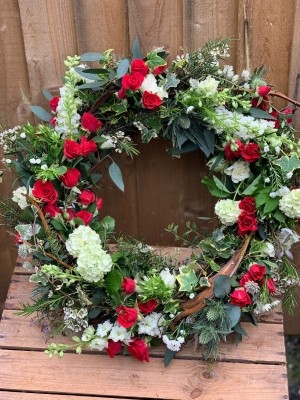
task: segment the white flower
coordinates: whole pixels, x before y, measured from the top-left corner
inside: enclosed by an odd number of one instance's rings
[[[107,139],[106,140],[105,142],[101,144],[100,148],[103,149],[107,149],[114,148],[116,145],[112,139],[112,138],[108,136],[104,136],[103,134],[103,138]]]
[[[34,158],[30,158],[32,159],[29,159],[29,162],[32,164],[36,164],[36,160]]]
[[[268,177],[264,179],[265,184],[266,183],[270,183],[270,178]]]
[[[93,326],[89,326],[83,331],[82,335],[81,340],[86,342],[91,340],[94,336],[95,334],[95,330]]]
[[[215,208],[215,212],[223,225],[229,226],[233,225],[238,222],[238,218],[242,211],[239,207],[239,202],[233,200],[227,199],[223,200],[220,200],[216,203]]]
[[[288,257],[293,258],[292,254],[290,251],[291,247],[300,240],[300,236],[294,231],[288,228],[282,228],[280,232],[277,234],[277,238],[280,244],[283,251]],[[279,256],[283,255],[281,251],[278,255]]]
[[[113,340],[114,342],[121,341],[127,344],[130,342],[131,338],[131,332],[126,330],[127,329],[123,327],[116,322],[115,322],[114,326],[113,326],[109,335],[108,338],[109,339]]]
[[[108,320],[101,324],[98,324],[97,328],[96,335],[100,337],[106,337],[111,330],[113,326],[112,322],[111,324]]]
[[[231,178],[234,183],[238,183],[245,180],[245,179],[249,178],[250,174],[250,170],[249,165],[247,162],[241,160],[237,160],[232,166],[228,167],[225,171],[226,174],[231,176]]]
[[[279,202],[279,207],[280,209],[287,217],[292,218],[300,218],[300,189],[295,189],[290,191],[283,195]]]
[[[167,99],[168,95],[168,94],[163,88],[158,86],[157,83],[155,76],[152,74],[148,74],[145,78],[140,88],[140,90],[142,93],[146,91],[151,93],[156,94],[162,99],[166,97]]]
[[[25,196],[23,195],[28,194],[30,195],[32,191],[32,189],[30,186],[28,189],[24,186],[23,186],[13,191],[13,195],[12,200],[17,203],[19,207],[23,210],[29,205]]]
[[[223,69],[223,75],[229,79],[232,79],[234,77],[234,73],[233,66],[229,65],[225,65]]]
[[[96,248],[101,248],[101,241],[99,235],[93,230],[88,226],[81,225],[73,231],[69,236],[68,240],[66,242],[66,248],[69,253],[74,257],[78,257],[81,251],[86,245],[90,245]]]
[[[20,139],[21,138],[25,139],[26,137],[25,131],[24,133],[23,131],[20,135]]]
[[[160,273],[160,275],[164,283],[167,287],[173,288],[175,285],[176,280],[175,275],[170,272],[169,268],[164,268]]]
[[[293,172],[290,172],[286,174],[287,179],[291,179],[293,175]]]
[[[206,96],[206,97],[210,97],[214,96],[217,91],[218,86],[220,82],[216,80],[209,75],[202,81],[197,80],[191,78],[189,82],[192,89],[196,89],[198,93],[199,93]]]
[[[180,350],[181,346],[182,343],[175,339],[169,339],[167,335],[163,335],[162,340],[163,338],[163,342],[167,345],[165,346],[170,350],[178,352]]]
[[[279,197],[281,197],[289,193],[290,191],[288,187],[284,186],[280,188],[277,192]]]
[[[154,312],[144,317],[142,321],[138,322],[138,334],[143,334],[148,335],[154,337],[161,337],[162,335],[162,327],[164,322],[164,318],[162,314],[160,313]]]
[[[97,337],[90,342],[89,347],[92,350],[96,350],[100,351],[104,350],[107,346],[108,345],[108,341],[107,338],[105,338]]]
[[[268,145],[265,145],[263,149],[263,151],[266,153],[270,151],[268,150],[270,150]]]
[[[77,261],[77,265],[74,270],[81,275],[87,282],[98,282],[103,279],[104,275],[111,270],[113,263],[110,255],[104,250],[99,246],[98,248],[91,244],[90,244],[83,247],[80,251]]]
[[[245,81],[248,81],[250,78],[250,72],[248,70],[244,69],[241,74],[241,75]]]
[[[264,242],[261,250],[262,254],[267,256],[270,257],[275,257],[275,249],[273,244],[269,242]]]
[[[187,114],[191,113],[194,109],[196,107],[192,106],[189,106],[186,111]]]
[[[42,170],[47,170],[48,168],[49,167],[45,164],[44,163],[41,167]]]

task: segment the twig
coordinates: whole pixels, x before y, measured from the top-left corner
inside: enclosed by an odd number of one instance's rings
[[[246,70],[250,71],[250,65],[249,46],[249,24],[247,16],[247,4],[245,4],[244,7],[243,11],[244,13],[244,46],[245,60]]]
[[[278,97],[288,101],[289,102],[299,107],[300,107],[300,103],[279,92],[270,92],[269,95],[273,97]]]
[[[71,270],[73,269],[73,267],[63,261],[50,253],[44,252],[44,254],[50,258],[51,258],[56,261],[63,266],[68,269]]]
[[[94,113],[101,104],[102,104],[111,97],[111,96],[115,91],[116,90],[115,87],[109,86],[106,92],[103,93],[94,103],[91,107],[89,111],[90,113]]]
[[[36,201],[30,196],[26,194],[23,195],[27,198],[27,199],[37,210],[39,216],[41,220],[45,230],[49,237],[50,235],[51,237],[51,231],[47,222],[41,209]]]

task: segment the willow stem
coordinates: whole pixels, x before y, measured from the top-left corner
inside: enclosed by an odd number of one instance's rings
[[[49,253],[45,252],[43,253],[50,258],[51,258],[66,268],[70,270],[74,269],[73,268],[73,267],[63,261],[55,256]]]
[[[49,237],[50,235],[51,237],[51,231],[43,213],[37,202],[30,196],[26,194],[23,195],[27,198],[27,199],[37,210],[39,216],[41,220],[45,230]]]

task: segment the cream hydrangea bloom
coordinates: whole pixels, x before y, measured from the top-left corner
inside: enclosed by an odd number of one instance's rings
[[[220,200],[216,203],[215,208],[215,212],[222,224],[229,226],[233,225],[237,222],[238,218],[242,211],[239,207],[239,202],[233,200],[227,199],[223,200]]]
[[[101,246],[95,247],[92,243],[83,247],[80,251],[77,261],[77,265],[75,271],[81,275],[87,282],[98,282],[103,279],[104,275],[110,271],[113,265],[111,257],[106,251],[101,248]]]
[[[300,218],[300,189],[294,189],[285,194],[280,200],[279,203],[279,207],[280,209],[287,217],[292,218]]]
[[[82,249],[88,245],[97,249],[101,247],[101,241],[99,235],[93,230],[88,226],[81,225],[72,232],[66,242],[66,248],[69,253],[74,257],[78,257]]]

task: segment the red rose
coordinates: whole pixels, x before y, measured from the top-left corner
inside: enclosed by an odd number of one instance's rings
[[[46,203],[54,204],[56,201],[58,197],[58,193],[55,188],[52,182],[48,181],[38,180],[34,185],[33,187],[32,194],[34,197],[43,201]]]
[[[148,314],[155,310],[158,305],[158,301],[156,299],[152,299],[146,302],[142,303],[138,301],[138,306],[140,311],[144,314]]]
[[[267,278],[265,281],[266,284],[268,289],[269,293],[273,293],[276,292],[276,289],[274,280],[271,278]]]
[[[75,187],[78,183],[80,178],[80,172],[78,169],[74,168],[68,170],[66,170],[68,171],[64,174],[60,176],[60,179],[64,185],[65,186],[69,188]]]
[[[229,295],[230,297],[230,303],[234,305],[236,305],[242,308],[243,307],[252,303],[251,299],[248,293],[242,288],[237,288]]]
[[[251,214],[248,213],[244,211],[239,215],[238,220],[238,234],[240,235],[244,235],[252,231],[256,231],[258,229],[256,217]]]
[[[95,132],[103,125],[101,121],[96,118],[92,113],[86,112],[82,115],[81,122],[81,127],[86,130],[90,132]]]
[[[293,112],[292,108],[288,107],[281,111],[281,114],[286,114],[290,115],[288,114],[292,115],[293,113]],[[292,117],[288,117],[287,119],[286,117],[286,122],[290,124],[293,122],[293,118]]]
[[[243,151],[242,149],[241,154],[243,158],[246,162],[253,162],[257,161],[260,157],[260,148],[258,144],[254,143],[248,143],[248,144],[244,146]]]
[[[68,159],[72,159],[76,158],[81,155],[81,149],[79,144],[75,141],[68,139],[67,139],[64,144],[64,154]]]
[[[132,339],[127,347],[132,356],[138,359],[136,360],[149,362],[149,352],[148,347],[144,340],[134,337]]]
[[[144,77],[140,72],[136,72],[131,75],[129,74],[125,74],[122,79],[122,87],[126,89],[134,90],[138,90],[142,84],[144,80]]]
[[[88,190],[85,190],[81,192],[78,198],[78,201],[82,204],[86,206],[88,206],[95,201],[96,197],[94,193],[92,191]]]
[[[15,236],[15,240],[13,241],[17,244],[23,244],[23,241],[21,236],[20,233],[17,233]]]
[[[226,145],[224,149],[225,157],[227,161],[231,161],[235,158],[237,158],[241,156],[241,151],[243,150],[244,146],[242,142],[238,140],[234,141],[236,142],[231,142]],[[233,145],[238,148],[236,150],[232,150],[232,145]]]
[[[56,112],[57,108],[60,98],[61,97],[55,96],[53,98],[49,100],[49,104],[52,111]]]
[[[57,118],[53,117],[49,120],[49,124],[51,124],[54,128],[56,125],[56,119]]]
[[[250,214],[252,214],[256,212],[255,198],[254,200],[254,198],[249,196],[249,197],[244,198],[243,200],[239,201],[239,208],[244,211]]]
[[[120,341],[114,342],[113,340],[109,340],[108,343],[108,347],[107,345],[106,351],[108,354],[110,358],[114,358],[115,355],[119,354],[122,350],[122,342]]]
[[[102,198],[98,198],[96,202],[96,206],[97,210],[101,210],[101,209],[103,205],[103,200]]]
[[[268,96],[264,96],[262,101],[261,98],[253,98],[251,101],[252,107],[261,109],[262,110],[268,112],[268,111],[270,107],[270,103],[268,99]],[[271,114],[272,116],[272,113]]]
[[[241,278],[239,282],[240,286],[243,287],[246,285],[244,284],[250,281],[252,281],[252,279],[249,273],[248,272],[244,274]]]
[[[126,99],[126,90],[123,86],[117,93],[118,98],[122,100],[125,99]]]
[[[165,65],[158,66],[154,68],[152,72],[153,72],[154,75],[159,75],[163,73],[167,67],[167,64],[163,64]]]
[[[271,87],[267,86],[260,86],[258,89],[258,94],[260,97],[264,97],[268,95],[271,90]]]
[[[128,277],[124,277],[121,287],[123,292],[126,294],[131,294],[135,292],[136,284],[134,280]]]
[[[266,267],[262,265],[258,264],[253,264],[249,269],[248,273],[251,277],[253,281],[257,282],[262,280],[266,273]]]
[[[76,217],[80,218],[84,223],[85,225],[89,225],[93,217],[93,214],[85,210],[81,210],[76,213],[75,216]]]
[[[148,109],[155,109],[159,107],[162,103],[162,101],[158,95],[146,91],[143,93],[142,102],[144,107]]]
[[[48,204],[44,206],[42,210],[45,216],[46,215],[48,214],[51,218],[55,218],[57,216],[55,215],[61,214],[61,209],[56,205],[58,204]]]
[[[131,72],[132,74],[136,72],[138,72],[145,77],[148,74],[149,70],[149,69],[145,62],[141,59],[136,59],[132,61],[131,66]]]
[[[80,151],[82,156],[85,157],[89,155],[87,154],[94,153],[97,151],[97,144],[92,140],[88,141],[86,137],[82,137],[81,140],[79,147],[80,145]]]
[[[125,328],[129,328],[133,326],[136,322],[138,317],[138,313],[137,309],[123,306],[120,306],[116,311],[118,315],[117,320],[118,323]]]

